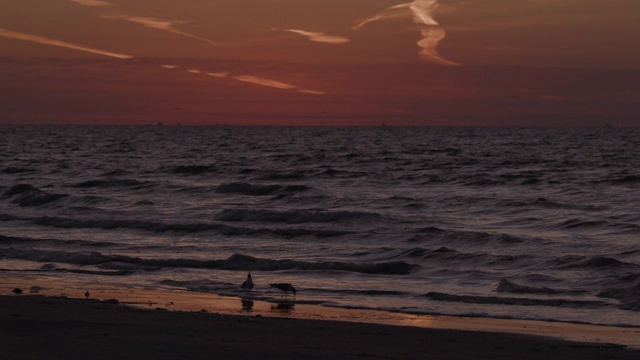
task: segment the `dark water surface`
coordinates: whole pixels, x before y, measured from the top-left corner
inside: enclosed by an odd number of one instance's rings
[[[40,273],[74,281],[183,289],[227,295],[247,294],[239,286],[250,269],[256,285],[251,295],[268,300],[280,297],[270,282],[291,282],[298,288],[297,300],[331,306],[376,308],[407,312],[565,320],[596,323],[640,325],[640,129],[407,128],[97,127],[0,127],[0,274]]]

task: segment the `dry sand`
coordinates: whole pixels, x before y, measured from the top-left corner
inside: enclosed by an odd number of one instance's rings
[[[164,306],[137,304],[149,309],[90,299],[79,299],[24,294],[20,295],[0,296],[0,359],[217,359],[325,359],[329,358],[442,359],[609,359],[640,359],[640,350],[599,343],[585,343],[569,342],[555,338],[493,332],[452,330],[353,322],[287,318],[287,306],[269,305],[282,312],[272,316],[262,315],[259,309],[247,311],[242,315],[216,314],[210,312],[166,310]],[[637,336],[637,329],[630,329]]]

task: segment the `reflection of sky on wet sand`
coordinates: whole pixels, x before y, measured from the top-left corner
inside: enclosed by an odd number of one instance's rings
[[[182,291],[171,291],[163,289],[127,288],[117,286],[93,288],[91,283],[68,283],[54,277],[0,277],[0,294],[11,295],[11,289],[17,286],[27,288],[24,284],[38,288],[39,295],[52,296],[64,295],[71,298],[84,298],[85,291],[91,291],[91,301],[99,300],[116,299],[121,303],[148,310],[157,309],[187,311],[197,311],[232,315],[246,313],[243,307],[244,301],[251,301],[253,305],[251,311],[252,316],[273,317],[285,316],[289,318],[345,321],[431,328],[478,331],[507,332],[556,337],[585,342],[614,343],[640,348],[640,339],[635,331],[630,331],[630,328],[529,320],[474,318],[450,316],[416,315],[373,310],[334,308],[302,303],[304,298],[295,301],[274,299],[274,302],[261,301],[246,295],[239,304],[237,297]],[[288,304],[289,309],[278,309],[279,304]]]

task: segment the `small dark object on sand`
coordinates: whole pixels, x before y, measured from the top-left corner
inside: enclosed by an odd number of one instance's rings
[[[289,291],[293,293],[294,297],[296,294],[296,290],[294,286],[288,283],[271,283],[270,286],[278,289],[284,292],[285,296]]]
[[[86,291],[84,295],[87,300],[90,296],[90,295],[89,291]]]
[[[16,288],[13,289],[12,292],[17,295],[22,293],[24,291],[21,289],[16,287]]]

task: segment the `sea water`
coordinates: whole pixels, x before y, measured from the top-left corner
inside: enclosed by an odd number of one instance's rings
[[[297,288],[296,301],[337,307],[383,309],[397,312],[556,320],[608,324],[640,325],[640,129],[602,128],[420,128],[228,127],[145,126],[135,127],[83,126],[0,126],[0,274],[52,276],[68,282],[88,281],[96,285],[175,289],[232,296],[248,295],[240,286],[250,270],[255,284],[250,296],[268,301],[282,297],[269,283],[288,282]]]

